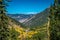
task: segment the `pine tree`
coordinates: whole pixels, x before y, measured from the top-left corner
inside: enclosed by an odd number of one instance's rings
[[[9,20],[8,22],[8,17],[6,15],[6,3],[5,5],[6,0],[0,0],[0,40],[8,40],[9,38],[9,34],[10,36],[9,31],[8,24]]]
[[[19,37],[19,34],[13,27],[10,31],[9,24],[9,18],[10,17],[6,16],[6,1],[10,2],[9,1],[11,0],[0,0],[0,40],[19,40],[18,35]]]
[[[4,0],[0,0],[0,40],[8,40],[9,33],[8,24],[8,19],[6,15],[5,14],[5,7]]]
[[[51,6],[50,11],[50,40],[60,40],[60,24],[59,26],[60,22],[59,18],[60,20],[59,15],[60,17],[59,7],[58,0],[55,0],[54,3],[54,4],[55,5]]]

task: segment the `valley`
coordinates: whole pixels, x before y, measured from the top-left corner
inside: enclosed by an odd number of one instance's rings
[[[13,2],[10,1],[12,0],[0,0],[0,40],[60,40],[60,0],[55,0],[53,1],[51,0],[50,2],[50,0],[46,0],[43,2],[42,0],[32,0],[34,1],[30,0],[23,0],[25,1],[20,0],[19,1],[15,0],[17,1],[13,0]],[[9,8],[7,4],[10,2],[12,3],[9,4],[11,4]],[[46,4],[43,5],[43,4],[45,1]],[[52,1],[52,2],[54,4],[49,3],[51,2]],[[6,10],[6,7],[10,9],[8,9]],[[8,10],[8,13],[7,11]]]
[[[25,40],[39,40],[42,39],[42,40],[45,40],[48,39],[48,35],[47,35],[47,22],[48,22],[48,16],[50,15],[48,13],[46,14],[47,11],[48,11],[48,9],[45,10],[43,12],[37,14],[39,14],[33,15],[31,14],[31,15],[23,15],[22,17],[21,15],[17,15],[17,14],[10,14],[8,15],[12,19],[12,25],[13,27],[16,31],[19,32],[20,35],[17,37],[20,38],[20,40],[24,40],[25,39]],[[25,20],[24,22],[19,22],[19,20],[21,20],[21,19],[23,20],[24,19]],[[25,20],[27,18],[27,20]],[[13,21],[14,19],[15,21]],[[41,24],[43,24],[42,26]],[[44,22],[44,23],[41,22]],[[27,16],[29,16],[27,17]],[[45,17],[45,19],[44,18]],[[18,19],[20,19],[18,20]],[[46,20],[44,21],[44,20]],[[19,16],[20,16],[20,17]],[[17,20],[16,19],[17,19]],[[36,37],[36,38],[35,37]]]

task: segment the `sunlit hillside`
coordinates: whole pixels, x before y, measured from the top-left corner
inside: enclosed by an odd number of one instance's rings
[[[43,27],[29,28],[29,27],[28,28],[24,28],[22,26],[16,24],[16,23],[10,21],[10,25],[9,26],[10,26],[10,29],[13,27],[17,32],[19,32],[20,35],[17,37],[20,38],[20,40],[23,40],[24,38],[26,40],[28,39],[28,40],[37,40],[37,38],[34,37],[40,37],[38,39],[42,39],[42,40],[45,39],[45,40],[47,39],[47,27],[46,26],[47,24],[44,25]],[[43,38],[43,39],[42,39]]]
[[[21,34],[17,37],[21,38],[25,38],[29,37],[30,39],[35,33],[36,35],[37,31],[30,30],[29,28],[24,28],[16,23],[12,22],[12,20],[11,21],[10,19],[9,24],[10,22],[9,27],[11,30],[12,26],[16,31],[20,33]]]

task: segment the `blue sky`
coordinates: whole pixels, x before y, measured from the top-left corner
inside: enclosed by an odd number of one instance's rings
[[[7,7],[8,13],[13,14],[35,14],[40,12],[47,8],[51,5],[52,2],[53,4],[53,0],[12,0],[12,2],[10,2],[8,8]]]

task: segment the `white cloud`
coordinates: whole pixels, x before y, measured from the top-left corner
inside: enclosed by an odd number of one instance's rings
[[[35,14],[39,12],[37,12],[26,12],[26,14]]]
[[[37,14],[39,12],[21,12],[21,14]]]

